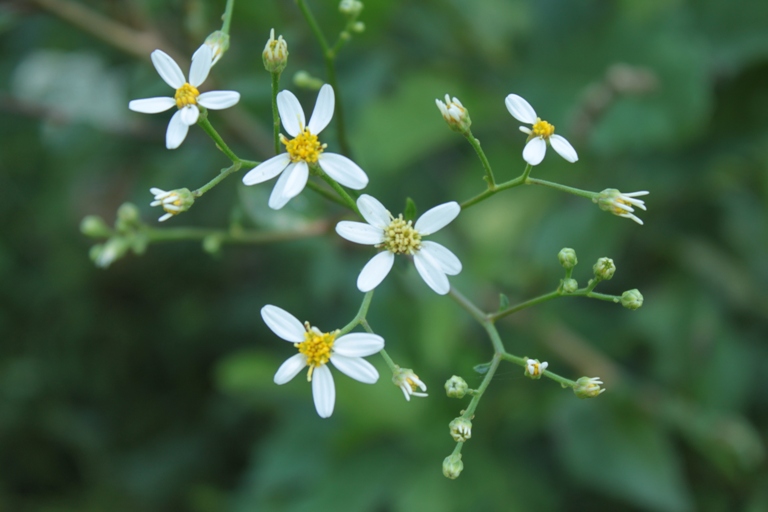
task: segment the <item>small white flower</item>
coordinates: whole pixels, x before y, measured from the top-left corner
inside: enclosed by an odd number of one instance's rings
[[[323,418],[331,417],[335,402],[335,389],[332,375],[327,365],[329,361],[341,372],[362,383],[372,384],[376,382],[379,376],[377,370],[362,358],[380,352],[384,347],[384,339],[378,335],[366,333],[352,333],[337,337],[339,332],[324,333],[306,323],[302,325],[300,321],[286,311],[274,305],[265,305],[261,311],[262,318],[271,330],[279,337],[293,344],[300,352],[286,360],[277,371],[274,377],[274,382],[279,385],[284,384],[293,379],[302,369],[309,366],[307,380],[312,382],[313,398],[317,413]]]
[[[532,125],[532,128],[520,126],[520,131],[529,135],[529,139],[523,151],[523,159],[532,166],[538,165],[544,158],[548,141],[556,152],[569,162],[576,162],[578,158],[576,151],[566,139],[559,135],[554,134],[554,125],[540,119],[531,105],[523,98],[514,94],[509,94],[505,100],[506,107],[514,118],[521,122]]]
[[[166,213],[158,219],[161,223],[176,215],[189,209],[194,202],[194,198],[188,189],[178,189],[170,191],[165,191],[158,188],[151,188],[150,191],[154,196],[154,201],[150,203],[150,206],[161,206]]]
[[[457,275],[462,269],[461,262],[451,251],[439,244],[429,241],[423,241],[421,237],[433,234],[454,220],[460,212],[461,208],[458,203],[452,202],[441,204],[425,212],[413,225],[411,221],[405,221],[401,215],[396,219],[377,199],[363,193],[357,200],[357,206],[367,223],[348,221],[342,221],[337,224],[336,230],[339,235],[348,240],[356,243],[375,246],[384,249],[372,258],[361,271],[357,281],[359,291],[367,292],[378,286],[391,270],[396,254],[412,255],[417,270],[428,286],[441,295],[448,293],[450,286],[447,275]]]
[[[640,191],[629,193],[622,193],[616,189],[606,189],[594,198],[593,202],[597,203],[600,209],[621,217],[629,218],[639,224],[643,226],[643,221],[635,215],[633,206],[645,211],[646,209],[644,201],[636,198],[640,196],[648,195],[650,191]]]
[[[403,369],[396,367],[392,380],[395,385],[399,387],[403,392],[405,399],[410,402],[410,396],[423,397],[429,396],[425,392],[427,389],[426,384],[410,369]],[[422,390],[419,392],[416,390],[418,389]]]
[[[444,102],[438,99],[435,100],[437,106],[446,122],[452,130],[462,133],[467,133],[471,125],[471,120],[467,110],[455,96],[451,102],[450,96],[446,93]]]
[[[186,137],[189,127],[197,122],[199,115],[198,105],[213,110],[225,109],[234,105],[240,100],[240,93],[233,91],[211,91],[200,94],[198,88],[207,77],[212,66],[213,58],[211,47],[204,44],[193,54],[189,75],[189,81],[185,80],[183,73],[177,63],[168,55],[159,49],[152,52],[151,59],[160,77],[170,86],[176,90],[174,97],[158,97],[134,100],[128,104],[131,110],[142,113],[159,113],[176,106],[179,110],[171,117],[166,134],[166,147],[171,150],[179,147]]]
[[[528,359],[527,358],[525,370],[525,375],[533,379],[540,379],[543,373],[548,366],[547,362],[540,363],[538,360]]]
[[[599,377],[595,377],[589,378],[585,376],[578,379],[575,383],[573,390],[577,397],[582,398],[593,398],[598,396],[604,392],[606,388],[602,388],[603,383]]]
[[[355,190],[363,189],[368,183],[368,178],[364,171],[350,159],[342,155],[324,152],[326,145],[320,143],[317,136],[329,123],[333,115],[335,104],[333,88],[326,83],[320,89],[315,107],[308,124],[306,124],[304,112],[296,97],[289,90],[281,91],[276,97],[281,120],[286,132],[294,138],[290,140],[281,135],[281,140],[287,151],[265,161],[248,172],[243,179],[244,185],[254,185],[271,179],[282,173],[271,194],[268,202],[270,209],[280,209],[303,190],[308,180],[310,165],[318,164],[326,174],[341,184]]]

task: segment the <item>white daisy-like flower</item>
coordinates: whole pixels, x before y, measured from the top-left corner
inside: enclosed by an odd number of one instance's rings
[[[427,388],[426,384],[410,369],[396,367],[396,370],[394,371],[392,380],[394,384],[400,388],[403,392],[405,399],[410,402],[410,396],[421,397],[425,397],[429,396],[426,392]],[[422,391],[416,391],[420,389]]]
[[[509,94],[505,100],[506,107],[513,117],[521,122],[532,125],[531,129],[522,125],[519,130],[529,135],[529,139],[523,151],[523,158],[529,165],[536,166],[542,161],[546,153],[547,143],[566,160],[572,163],[578,160],[577,152],[566,139],[559,135],[554,134],[555,128],[552,124],[540,119],[531,105],[523,98],[514,94]]]
[[[403,219],[402,214],[396,218],[376,199],[370,195],[362,194],[357,201],[358,208],[367,223],[348,221],[340,221],[336,227],[337,233],[344,238],[355,243],[370,245],[383,249],[364,266],[357,280],[358,289],[364,292],[370,291],[380,284],[393,267],[395,254],[403,254],[412,256],[417,270],[428,286],[441,295],[448,293],[450,286],[447,275],[457,275],[462,269],[461,262],[451,251],[438,243],[422,240],[423,236],[431,235],[444,227],[457,217],[461,209],[458,203],[452,202],[441,204],[425,212],[415,223]]]
[[[540,379],[544,372],[548,366],[548,362],[540,362],[537,360],[531,359],[527,359],[525,369],[525,375],[533,379]]]
[[[137,112],[150,114],[163,112],[175,106],[179,109],[171,118],[166,133],[166,147],[171,150],[179,147],[186,137],[189,127],[197,122],[199,115],[198,105],[213,110],[225,109],[234,105],[240,100],[240,93],[233,91],[212,91],[201,93],[197,89],[206,79],[212,66],[213,58],[211,47],[204,43],[195,53],[192,58],[188,82],[178,65],[171,57],[159,49],[152,52],[151,59],[160,77],[170,86],[176,90],[174,97],[158,97],[134,100],[129,103],[129,108]]]
[[[270,196],[268,204],[271,209],[280,209],[303,190],[308,180],[310,165],[318,164],[326,174],[342,185],[357,190],[363,189],[368,183],[368,178],[364,171],[350,159],[342,155],[325,152],[326,144],[321,144],[317,136],[330,123],[335,107],[334,89],[326,83],[320,89],[315,107],[308,125],[301,106],[294,94],[287,90],[280,92],[276,97],[281,120],[286,132],[294,138],[290,140],[281,134],[281,141],[286,147],[286,153],[282,153],[263,162],[248,172],[243,179],[244,185],[254,185],[271,179],[281,174]]]
[[[279,385],[284,384],[293,379],[302,369],[309,366],[307,380],[312,382],[312,390],[315,407],[320,417],[325,418],[332,416],[335,402],[335,389],[332,375],[327,365],[329,361],[341,372],[360,382],[370,384],[377,382],[379,376],[377,370],[363,358],[381,351],[384,347],[384,339],[378,335],[366,333],[354,333],[338,336],[338,331],[328,333],[324,333],[315,327],[311,327],[307,321],[304,325],[290,313],[274,305],[265,305],[261,311],[262,318],[271,330],[279,337],[294,344],[299,353],[286,360],[277,371],[274,377],[274,382]]]
[[[636,198],[640,196],[648,195],[650,191],[640,191],[629,193],[622,193],[616,189],[606,189],[596,196],[593,200],[603,211],[607,211],[613,214],[621,217],[628,218],[643,226],[643,221],[634,214],[634,207],[641,209],[645,211],[646,209],[644,201]]]

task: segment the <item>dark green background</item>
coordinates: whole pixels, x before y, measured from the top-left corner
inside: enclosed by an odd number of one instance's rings
[[[581,263],[573,275],[584,285],[598,256],[612,256],[619,270],[598,291],[617,294],[637,286],[646,298],[638,312],[588,299],[560,299],[498,323],[508,351],[549,361],[550,369],[569,377],[600,375],[609,389],[597,400],[581,401],[552,381],[525,379],[521,368],[504,363],[479,406],[471,440],[464,447],[465,472],[454,482],[441,476],[441,462],[454,448],[446,426],[467,402],[445,398],[441,384],[454,373],[476,386],[482,378],[471,369],[491,357],[491,346],[479,326],[449,299],[434,295],[402,261],[375,294],[369,320],[398,364],[415,369],[429,387],[430,397],[405,403],[379,356],[370,358],[382,375],[377,386],[363,386],[336,372],[337,404],[331,420],[318,419],[303,377],[278,388],[271,376],[293,349],[268,331],[257,312],[266,303],[276,304],[328,331],[351,320],[361,300],[354,278],[372,251],[345,243],[337,235],[267,246],[226,246],[213,257],[194,242],[151,245],[143,257],[129,255],[106,270],[94,268],[78,224],[86,214],[98,214],[112,224],[119,204],[133,201],[151,226],[162,212],[150,206],[149,188],[199,187],[228,163],[196,126],[178,151],[164,149],[164,130],[171,113],[145,116],[126,109],[130,99],[170,93],[142,51],[125,51],[50,14],[34,2],[16,0],[0,6],[0,511],[412,511],[497,510],[768,511],[765,447],[767,428],[768,216],[768,3],[762,0],[531,0],[365,1],[366,31],[341,51],[337,70],[355,158],[372,180],[367,190],[395,212],[412,196],[421,212],[441,202],[466,199],[483,190],[482,169],[469,144],[446,127],[433,102],[447,92],[463,100],[500,181],[521,173],[524,138],[502,103],[508,93],[520,94],[575,145],[581,160],[569,165],[551,151],[533,176],[586,189],[650,190],[643,227],[601,211],[588,200],[533,186],[508,191],[474,207],[436,237],[460,257],[465,270],[451,282],[486,310],[496,309],[501,291],[517,302],[553,289],[562,275],[555,255],[565,245],[576,249]],[[232,47],[203,88],[233,88],[243,94],[234,114],[212,112],[211,121],[240,156],[260,161],[270,156],[270,84],[259,55],[272,26],[288,40],[291,60],[283,78],[309,112],[316,94],[290,85],[296,70],[325,76],[318,47],[293,1],[237,1],[232,28]],[[233,215],[255,229],[270,230],[318,218],[336,219],[344,213],[308,190],[278,214],[264,206],[273,182],[245,189],[235,175],[197,202],[193,209],[161,226],[226,227]],[[216,25],[224,3],[197,0],[78,2],[122,24],[160,34],[185,60]],[[578,117],[617,63],[651,72],[656,88],[643,94],[613,96],[587,126]],[[329,39],[344,26],[335,2],[314,0],[311,5]],[[324,135],[330,151],[338,150],[333,123]]]

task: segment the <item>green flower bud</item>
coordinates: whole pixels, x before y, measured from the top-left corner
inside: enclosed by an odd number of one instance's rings
[[[324,84],[322,80],[312,76],[308,72],[301,70],[294,74],[293,79],[294,84],[298,87],[306,89],[315,91],[320,89]]]
[[[210,254],[214,255],[219,253],[221,248],[222,243],[220,237],[216,235],[208,235],[203,240],[203,249]]]
[[[592,398],[597,396],[606,390],[600,386],[604,383],[597,377],[590,378],[586,377],[582,377],[577,380],[573,389],[576,396],[580,398]]]
[[[444,459],[442,467],[444,476],[450,479],[454,479],[458,478],[464,467],[462,460],[462,455],[459,453],[454,455],[449,456]]]
[[[357,21],[352,25],[351,30],[356,33],[363,33],[365,30],[365,24],[361,21]]]
[[[445,102],[438,99],[435,100],[437,106],[447,124],[452,130],[466,135],[470,132],[471,120],[467,110],[455,96],[451,101],[450,95],[445,94]]]
[[[457,398],[463,398],[467,393],[469,388],[467,383],[462,377],[454,375],[446,381],[444,386],[448,397]]]
[[[211,48],[212,60],[211,66],[215,65],[228,49],[230,45],[230,37],[227,33],[220,31],[215,31],[208,36],[205,41],[204,44]]]
[[[130,203],[124,203],[118,208],[117,215],[118,219],[128,223],[134,223],[138,222],[140,218],[140,214],[138,208],[134,204]]]
[[[623,292],[621,298],[621,302],[622,306],[628,309],[633,310],[639,309],[643,304],[643,297],[637,288]]]
[[[464,442],[471,438],[472,423],[469,419],[462,417],[458,417],[450,422],[449,427],[451,437],[457,442]]]
[[[166,213],[158,219],[161,222],[165,221],[178,214],[186,211],[194,204],[195,198],[188,188],[177,189],[170,191],[166,191],[156,188],[151,188],[150,191],[154,196],[154,201],[149,205],[154,206],[161,206]]]
[[[563,279],[562,288],[563,292],[568,293],[573,293],[578,290],[578,283],[574,278]]]
[[[271,29],[270,38],[266,44],[263,54],[263,62],[266,70],[272,73],[280,74],[285,68],[287,66],[288,52],[287,44],[281,34],[276,40],[274,37],[274,29]]]
[[[80,229],[83,234],[90,237],[106,237],[111,234],[111,230],[100,216],[90,215],[82,219],[80,226]]]
[[[598,282],[604,280],[610,280],[613,276],[615,272],[616,268],[612,258],[603,257],[598,259],[598,260],[593,267],[595,278]]]
[[[344,14],[350,17],[358,17],[363,8],[363,4],[358,0],[341,0],[339,7],[339,11]]]
[[[562,267],[567,270],[574,268],[578,262],[575,250],[571,248],[563,248],[558,254],[558,258]]]

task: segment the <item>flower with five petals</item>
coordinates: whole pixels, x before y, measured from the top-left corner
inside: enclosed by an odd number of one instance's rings
[[[530,128],[521,126],[520,131],[529,135],[528,141],[523,151],[523,159],[532,166],[538,165],[543,159],[546,153],[547,143],[567,161],[573,163],[579,160],[576,151],[566,139],[559,135],[554,134],[555,128],[552,124],[540,119],[531,105],[523,98],[514,94],[509,94],[505,100],[506,107],[512,116],[519,121],[533,126]]]

